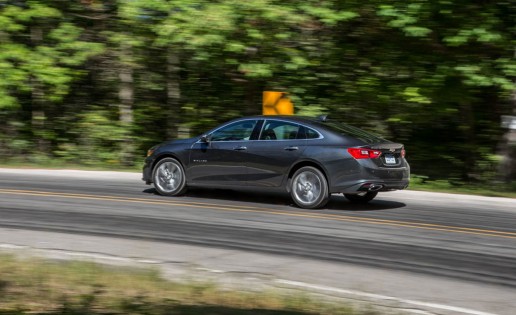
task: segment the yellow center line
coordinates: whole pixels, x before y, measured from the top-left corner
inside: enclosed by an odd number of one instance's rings
[[[153,200],[141,198],[136,198],[116,196],[99,195],[79,194],[55,192],[6,189],[0,189],[0,194],[10,194],[49,197],[56,197],[76,199],[95,200],[135,203],[159,205],[169,205],[190,207],[206,209],[240,212],[244,212],[261,213],[277,215],[310,218],[350,222],[365,223],[381,225],[397,226],[437,231],[441,231],[507,238],[516,238],[516,232],[511,232],[473,228],[425,223],[412,222],[351,216],[331,214],[315,213],[312,214],[293,211],[284,211],[252,206],[228,205],[221,205],[199,202],[182,202],[166,200]]]

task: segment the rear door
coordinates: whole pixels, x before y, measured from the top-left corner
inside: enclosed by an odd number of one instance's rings
[[[279,187],[288,174],[291,165],[299,159],[305,149],[306,144],[305,135],[301,126],[295,123],[274,119],[267,119],[264,123],[257,141],[253,141],[249,144],[248,153],[248,186]]]

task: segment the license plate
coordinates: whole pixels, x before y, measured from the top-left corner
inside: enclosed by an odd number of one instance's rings
[[[385,159],[386,164],[396,164],[396,160],[394,156],[387,155],[386,154]]]

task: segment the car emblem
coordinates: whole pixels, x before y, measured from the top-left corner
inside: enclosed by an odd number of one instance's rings
[[[396,149],[392,148],[388,150],[391,152],[395,152],[395,150]]]

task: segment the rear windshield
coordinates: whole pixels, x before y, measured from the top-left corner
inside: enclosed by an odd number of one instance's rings
[[[347,136],[353,137],[363,141],[368,144],[372,144],[382,142],[388,141],[373,134],[358,128],[341,122],[335,121],[327,121],[323,122],[318,122],[322,125],[328,129],[332,130],[334,132]]]

